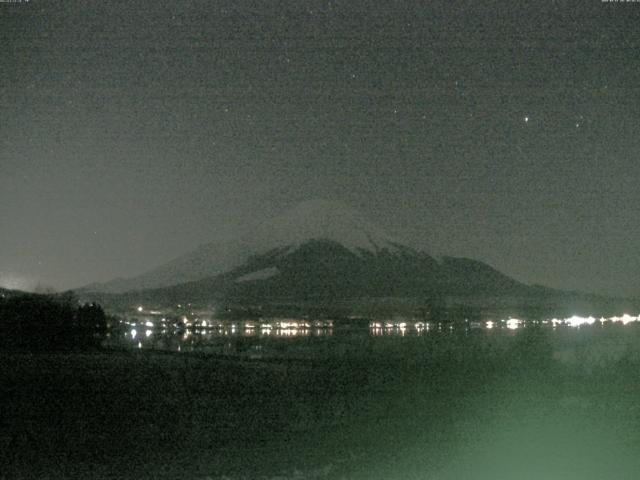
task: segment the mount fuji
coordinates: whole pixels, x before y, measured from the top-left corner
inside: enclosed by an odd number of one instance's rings
[[[81,290],[85,294],[123,294],[130,299],[150,298],[160,302],[209,302],[222,299],[242,302],[289,301],[303,301],[381,297],[421,297],[432,295],[464,295],[471,294],[514,295],[521,294],[532,288],[501,273],[484,263],[470,259],[449,257],[439,259],[403,244],[354,210],[338,202],[323,200],[315,200],[302,203],[279,216],[264,222],[234,241],[207,244],[168,263],[135,277],[91,285]]]
[[[331,241],[341,245],[354,254],[360,255],[364,252],[375,253],[383,251],[396,252],[407,249],[382,229],[366,219],[356,211],[338,202],[323,200],[312,200],[301,203],[278,217],[264,221],[255,228],[241,236],[230,241],[208,243],[167,263],[135,277],[124,279],[120,278],[100,284],[87,285],[86,290],[110,293],[121,293],[127,291],[164,287],[197,280],[221,274],[240,266],[250,258],[278,249],[281,254],[293,252],[302,245],[313,240]]]

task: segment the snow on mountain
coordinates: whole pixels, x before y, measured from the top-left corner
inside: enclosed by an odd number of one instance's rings
[[[256,271],[250,273],[239,277],[234,281],[238,282],[249,282],[259,280],[264,280],[272,277],[280,273],[277,267],[270,267]]]
[[[396,241],[379,227],[365,219],[362,215],[338,202],[323,200],[315,200],[302,203],[280,216],[259,226],[253,234],[256,241],[256,248],[259,244],[264,251],[283,246],[296,247],[312,239],[330,240],[339,243],[353,252],[358,254],[360,249],[376,252],[384,248],[393,251],[397,250]]]
[[[244,235],[232,241],[205,244],[195,250],[141,275],[126,279],[117,279],[101,284],[93,284],[85,288],[86,290],[112,293],[168,286],[214,276],[228,271],[244,263],[250,256],[263,254],[278,248],[289,253],[310,240],[329,240],[339,243],[354,253],[359,255],[363,249],[374,253],[386,249],[392,253],[401,250],[400,243],[379,227],[366,219],[356,211],[338,202],[325,200],[313,200],[301,203],[292,209],[279,216],[262,223]]]

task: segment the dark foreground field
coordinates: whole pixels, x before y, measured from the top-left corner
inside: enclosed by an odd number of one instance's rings
[[[366,339],[324,362],[298,361],[252,362],[193,355],[144,352],[105,352],[89,354],[17,354],[0,356],[0,478],[100,479],[104,478],[265,479],[279,478],[414,479],[634,479],[640,477],[640,360],[637,354],[638,328],[587,329],[578,334],[531,331],[512,336],[471,335],[406,339]]]

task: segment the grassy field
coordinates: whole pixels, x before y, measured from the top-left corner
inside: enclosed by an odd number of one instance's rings
[[[152,352],[100,352],[85,354],[0,354],[0,478],[99,478],[270,479],[274,478],[487,479],[534,479],[637,478],[640,473],[640,363],[637,327],[585,329],[577,333],[524,332],[514,336],[438,336],[409,339],[363,339],[336,349],[336,354],[321,361],[242,361],[202,355]]]

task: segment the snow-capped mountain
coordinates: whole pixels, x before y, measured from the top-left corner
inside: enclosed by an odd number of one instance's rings
[[[200,305],[233,306],[243,312],[252,309],[299,314],[318,314],[317,310],[340,305],[348,311],[362,311],[375,304],[384,310],[392,298],[402,305],[419,304],[439,305],[440,299],[481,298],[526,298],[525,304],[556,305],[565,293],[544,287],[525,285],[478,260],[451,257],[435,258],[426,253],[404,245],[355,211],[337,202],[315,200],[302,203],[281,215],[265,221],[233,241],[206,244],[172,261],[139,276],[85,287],[77,292],[84,301],[95,301],[112,308],[129,308],[133,305],[174,305],[184,303]]]
[[[310,240],[327,240],[335,242],[355,253],[362,251],[377,252],[384,249],[395,251],[399,242],[389,235],[380,227],[367,220],[356,211],[340,203],[324,200],[314,200],[302,203],[280,216],[270,221],[262,223],[253,233],[256,243],[254,250],[262,249],[266,251],[283,246],[288,246],[295,248]]]
[[[323,200],[313,200],[301,203],[292,209],[277,217],[265,221],[247,233],[231,241],[205,244],[195,250],[141,275],[125,279],[116,279],[105,283],[89,285],[85,290],[109,293],[119,293],[127,291],[165,287],[215,276],[228,272],[243,265],[250,258],[276,250],[281,254],[294,252],[302,245],[312,240],[323,240],[337,243],[356,255],[361,255],[365,253],[398,252],[406,248],[382,229],[366,219],[356,211],[338,202]]]

